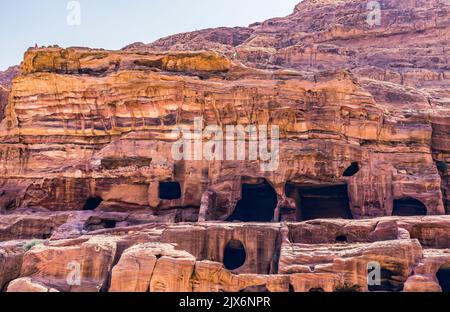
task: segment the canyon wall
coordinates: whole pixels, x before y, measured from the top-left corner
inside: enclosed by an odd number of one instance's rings
[[[0,269],[0,290],[16,291],[447,291],[450,265],[449,173],[450,151],[450,62],[450,5],[444,1],[381,1],[381,25],[367,23],[368,1],[305,0],[290,15],[243,27],[210,29],[167,37],[150,44],[134,43],[117,52],[99,49],[51,47],[27,50],[19,71],[0,85],[0,249],[4,264]],[[210,145],[212,139],[220,140],[211,133],[200,138],[200,143],[217,156],[213,159],[173,156],[184,131],[191,134],[182,149],[182,154],[199,142],[196,130],[208,129],[225,130],[230,126],[267,127],[269,144],[276,136],[272,130],[279,127],[279,158],[250,158],[253,137],[226,136],[230,146]],[[377,262],[382,273],[382,285],[368,285],[367,268]],[[68,282],[68,276],[78,268],[82,281]],[[246,159],[237,158],[245,151]]]
[[[225,220],[230,216],[241,196],[242,184],[260,184],[264,180],[274,189],[279,203],[285,198],[287,185],[293,185],[292,197],[296,199],[305,187],[314,188],[345,186],[351,212],[355,218],[392,215],[394,200],[413,199],[422,202],[427,214],[445,214],[439,172],[433,157],[433,109],[424,93],[400,86],[366,79],[362,83],[351,73],[345,70],[313,73],[296,71],[252,69],[213,52],[138,53],[77,49],[49,49],[29,50],[25,56],[20,75],[15,78],[5,116],[1,125],[3,183],[6,187],[2,198],[14,198],[14,204],[6,200],[3,209],[39,207],[51,210],[82,210],[89,198],[102,198],[100,209],[109,210],[149,209],[155,213],[187,210],[185,221],[191,221],[200,207],[202,194],[208,190],[215,195],[213,206],[207,213],[208,220]],[[216,160],[212,161],[175,160],[171,149],[178,139],[172,131],[178,127],[193,129],[195,118],[201,118],[203,126],[218,125],[223,129],[228,125],[278,125],[280,130],[280,158],[276,171],[261,171],[261,161]],[[158,191],[163,182],[179,182],[181,191],[178,199],[162,199]],[[355,171],[345,174],[353,166]]]

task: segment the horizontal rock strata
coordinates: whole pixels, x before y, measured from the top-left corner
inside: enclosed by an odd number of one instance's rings
[[[167,37],[150,44],[134,43],[119,51],[83,48],[29,48],[21,65],[0,74],[0,291],[35,292],[237,292],[450,291],[450,178],[450,92],[449,85],[450,5],[442,0],[381,0],[379,21],[367,19],[373,11],[366,0],[306,0],[297,5],[292,15],[242,27],[209,29]],[[267,157],[250,157],[257,148],[252,126],[268,137]],[[190,148],[201,143],[203,155],[189,154]],[[225,132],[232,126],[238,126],[245,137]],[[229,144],[220,147],[220,129]]]

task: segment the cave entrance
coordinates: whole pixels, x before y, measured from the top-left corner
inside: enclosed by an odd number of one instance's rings
[[[348,241],[347,236],[343,235],[340,235],[336,237],[336,242],[342,243],[346,243]]]
[[[402,281],[401,283],[398,279],[398,275],[397,278],[392,271],[382,268],[381,268],[380,277],[380,284],[378,285],[369,285],[368,287],[369,291],[374,292],[397,292],[402,291],[404,287]],[[372,271],[368,270],[368,277],[371,272]]]
[[[448,268],[442,268],[437,272],[436,276],[438,280],[443,292],[450,292],[450,267]]]
[[[405,198],[394,200],[393,209],[393,216],[414,216],[427,215],[427,209],[425,205],[421,202],[413,198]]]
[[[226,269],[231,270],[235,270],[243,266],[246,260],[246,253],[245,248],[242,242],[238,240],[230,240],[225,247],[224,252],[223,262]]]
[[[101,225],[102,223],[102,226],[106,229],[112,229],[116,227],[117,223],[117,221],[109,219],[103,219]]]
[[[112,219],[106,219],[95,217],[93,217],[86,221],[86,222],[84,226],[84,229],[88,231],[94,231],[106,229],[112,229],[116,228],[117,224],[117,221]]]
[[[297,205],[297,215],[296,219],[299,221],[304,221],[316,219],[343,218],[341,219],[353,219],[349,204],[347,185],[325,186],[299,185],[288,184],[286,186],[286,195],[291,198],[295,198]]]
[[[349,177],[353,176],[359,172],[360,168],[359,164],[358,162],[354,162],[344,171],[343,176],[345,177]]]
[[[256,222],[271,222],[274,216],[274,212],[278,202],[277,195],[272,186],[263,178],[259,183],[254,183],[250,184],[244,183],[242,186],[242,196],[240,201],[238,202],[234,211],[227,221]]]
[[[99,207],[103,200],[101,197],[91,197],[87,199],[83,208],[83,210],[89,211],[90,210],[94,210]]]
[[[173,200],[180,199],[181,197],[181,188],[180,183],[176,182],[160,182],[159,185],[159,198],[162,200]]]

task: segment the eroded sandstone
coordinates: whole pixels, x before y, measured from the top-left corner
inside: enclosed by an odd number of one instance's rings
[[[167,37],[150,44],[133,44],[117,52],[99,49],[54,47],[28,50],[21,65],[0,76],[0,289],[5,291],[70,292],[171,291],[175,292],[300,291],[449,291],[450,270],[449,163],[450,103],[448,53],[450,29],[449,6],[441,1],[382,0],[382,25],[370,26],[366,21],[366,1],[305,0],[289,15],[244,27],[211,29]],[[172,149],[181,135],[172,131],[178,127],[193,130],[198,119],[203,123],[200,130],[213,125],[223,129],[231,125],[280,127],[280,152],[275,171],[263,171],[264,160],[175,159]],[[380,265],[381,285],[369,285],[370,265]],[[249,153],[250,145],[248,141],[241,150]]]

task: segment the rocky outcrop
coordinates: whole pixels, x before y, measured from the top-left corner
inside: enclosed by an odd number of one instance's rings
[[[8,89],[11,87],[13,79],[19,74],[20,70],[19,66],[12,66],[7,69],[8,70],[2,71],[0,71],[0,85]]]
[[[12,241],[0,243],[0,291],[11,281],[17,278],[20,274],[22,264],[23,256],[29,246],[31,246],[32,242],[23,241],[17,240],[12,240]]]
[[[292,274],[291,281],[295,291],[307,292],[313,289],[322,289],[327,292],[334,291],[369,291],[368,271],[371,263],[377,263],[381,269],[381,285],[378,285],[379,290],[392,291],[401,291],[406,280],[413,268],[422,257],[422,250],[419,243],[413,240],[397,240],[393,241],[378,242],[366,245],[351,244],[335,245],[320,245],[284,244],[281,250],[279,268],[281,274]]]
[[[112,272],[112,278],[110,291],[117,292],[162,292],[166,291],[177,292],[186,292],[192,290],[189,281],[194,269],[195,257],[184,251],[176,251],[173,245],[157,243],[147,243],[149,244],[136,245],[125,251],[122,255],[119,262],[114,268]]]
[[[0,119],[1,121],[4,117],[4,114],[8,99],[9,92],[8,91],[5,87],[1,86],[0,87]]]
[[[31,284],[45,285],[48,289],[56,289],[60,291],[84,291],[97,292],[107,285],[108,274],[112,267],[117,248],[117,244],[113,239],[109,238],[95,237],[96,238],[86,239],[81,238],[77,240],[64,242],[64,241],[55,242],[47,245],[40,244],[35,246],[28,252],[24,256],[20,276],[31,278],[31,282],[24,281],[13,283],[11,291],[19,291],[19,285],[26,286],[28,291]]]
[[[449,44],[450,6],[446,1],[437,0],[427,1],[413,1],[387,0],[377,1],[378,5],[370,5],[370,1],[344,1],[310,0],[299,3],[292,14],[286,17],[270,19],[261,23],[255,23],[246,28],[217,28],[170,36],[147,45],[130,45],[124,50],[196,50],[211,49],[231,54],[236,52],[239,59],[252,66],[265,67],[283,67],[321,69],[350,68],[360,75],[374,79],[412,85],[421,84],[448,83],[449,65],[446,56]]]
[[[19,74],[19,66],[13,66],[4,71],[0,71],[0,122],[5,116],[5,110],[8,102],[9,92],[10,89],[12,84],[13,79]]]
[[[439,292],[444,291],[448,292],[448,276],[450,269],[450,263],[449,259],[450,249],[441,250],[429,249],[424,251],[424,257],[421,262],[416,268],[413,275],[405,282],[405,291],[410,292]]]
[[[0,241],[5,241],[17,239],[46,239],[50,238],[54,230],[66,222],[68,216],[63,214],[59,215],[50,215],[18,215],[2,216],[0,219]]]
[[[51,210],[82,210],[98,199],[98,209],[112,211],[127,211],[151,208],[155,214],[175,213],[183,221],[197,221],[202,195],[207,189],[215,194],[214,207],[220,207],[207,212],[207,220],[224,220],[231,216],[234,208],[241,197],[242,185],[249,182],[259,184],[265,179],[273,188],[279,201],[283,198],[287,185],[292,185],[291,197],[299,203],[303,190],[298,186],[306,183],[317,189],[339,185],[332,189],[348,208],[354,218],[391,215],[394,209],[394,200],[408,198],[418,200],[427,214],[444,214],[440,176],[431,154],[432,124],[419,113],[412,117],[394,103],[403,103],[402,97],[388,103],[380,92],[404,92],[388,84],[369,82],[372,93],[347,72],[311,74],[296,72],[251,70],[214,53],[141,54],[88,50],[52,49],[31,50],[26,54],[21,76],[16,78],[12,91],[14,100],[8,107],[8,115],[2,123],[3,191],[4,211],[18,207],[41,207]],[[191,127],[195,117],[201,116],[207,125],[258,124],[268,123],[279,126],[281,135],[279,167],[276,172],[261,172],[261,162],[250,162],[232,161],[210,163],[186,160],[177,161],[170,155],[175,140],[170,131],[176,126]],[[165,181],[174,181],[180,184],[181,196],[178,200],[163,200],[158,192],[158,184]],[[412,94],[418,111],[431,112],[425,97]],[[359,171],[352,176],[345,176],[346,167],[357,166]],[[207,175],[207,183],[198,184]],[[251,182],[247,177],[260,179]],[[44,139],[47,147],[41,148]]]
[[[2,243],[1,247],[7,255],[0,277],[8,291],[15,292],[25,291],[30,292],[70,291],[151,292],[165,291],[178,292],[206,292],[269,291],[273,292],[342,291],[442,291],[447,289],[445,277],[450,263],[449,243],[433,249],[420,244],[425,240],[405,237],[399,234],[420,225],[428,228],[430,232],[439,233],[439,228],[450,223],[450,218],[442,217],[439,224],[434,221],[435,217],[415,218],[401,217],[354,221],[317,220],[313,222],[274,224],[269,227],[265,224],[248,224],[249,230],[244,231],[241,224],[205,223],[200,226],[181,224],[159,229],[156,224],[149,223],[138,231],[135,226],[107,229],[100,233],[93,231],[74,239],[52,239],[45,241],[18,242]],[[322,232],[325,237],[348,231],[348,242],[339,235],[335,240],[324,243],[311,242],[311,231],[318,231],[312,235],[316,237]],[[379,268],[379,284],[372,285],[372,270]],[[270,262],[270,270],[263,272],[254,264]],[[268,228],[278,234],[274,246],[268,237]],[[360,242],[350,242],[353,238],[352,233],[362,233]],[[392,237],[392,232],[381,230],[385,228],[397,229],[398,237]],[[270,259],[264,254],[266,250],[274,251]],[[254,239],[246,241],[246,235]],[[201,253],[197,247],[208,252]],[[324,232],[328,226],[330,232]],[[187,242],[190,237],[192,244]],[[164,241],[177,242],[172,244]],[[216,249],[220,256],[215,255]]]
[[[449,202],[450,108],[448,53],[450,29],[449,6],[438,1],[380,0],[381,24],[373,25],[366,19],[374,10],[367,8],[367,1],[304,0],[288,17],[277,18],[245,27],[210,29],[163,38],[152,44],[135,43],[119,51],[82,48],[52,48],[29,49],[13,82],[0,88],[0,226],[0,288],[6,291],[87,291],[185,292],[196,291],[448,291],[450,236]],[[258,135],[267,131],[268,149],[255,145],[251,126],[259,126]],[[372,286],[369,279],[371,270],[378,268],[380,283]],[[227,131],[232,125],[241,127],[245,139]],[[190,151],[188,147],[202,145],[202,156]],[[220,130],[225,131],[226,145],[220,146]],[[270,158],[249,156],[257,149]],[[16,240],[35,239],[25,248]]]
[[[176,35],[161,39],[151,44],[125,47],[125,50],[142,51],[215,49],[252,67],[267,68],[287,68],[320,70],[348,68],[355,76],[369,78],[363,86],[371,88],[373,80],[387,82],[395,84],[418,88],[424,99],[423,103],[432,107],[431,116],[433,157],[440,169],[444,201],[448,212],[449,200],[449,153],[447,148],[449,117],[448,108],[449,94],[445,87],[449,84],[450,70],[447,50],[450,45],[450,7],[448,2],[440,0],[426,1],[413,1],[383,0],[375,3],[368,1],[304,1],[297,6],[292,14],[286,17],[271,19],[261,23],[255,23],[246,28],[217,28]],[[383,93],[388,102],[401,102],[411,104],[411,98],[406,95],[409,91],[399,93],[392,90]],[[223,40],[235,36],[242,40]]]
[[[7,289],[7,292],[20,293],[22,292],[27,293],[32,293],[37,292],[41,293],[50,292],[60,292],[54,288],[50,288],[42,283],[38,281],[34,280],[30,278],[20,278],[15,280],[10,283]]]

